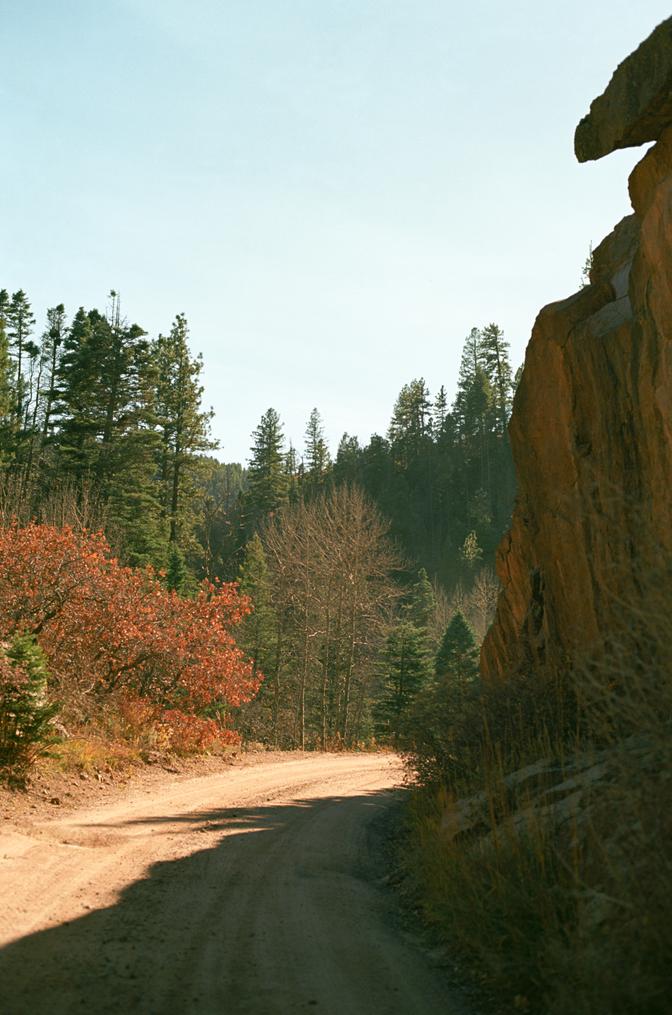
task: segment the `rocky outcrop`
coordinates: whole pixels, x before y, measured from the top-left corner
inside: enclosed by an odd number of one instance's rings
[[[668,19],[656,28],[652,34],[617,68],[605,92],[592,103],[589,114],[578,125],[575,136],[575,152],[579,162],[598,159],[617,149],[641,145],[646,142],[657,140],[672,120],[672,19]]]
[[[589,285],[567,299],[544,308],[537,319],[528,348],[510,427],[519,493],[510,531],[498,550],[498,571],[502,584],[496,618],[482,649],[482,674],[491,679],[538,666],[565,667],[599,650],[608,638],[623,603],[637,601],[643,556],[672,552],[672,18],[663,23],[619,68],[576,132],[576,150],[580,161],[600,157],[617,148],[657,140],[630,176],[630,194],[634,213],[621,221],[595,251]]]

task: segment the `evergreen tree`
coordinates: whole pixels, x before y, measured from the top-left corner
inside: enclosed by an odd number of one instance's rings
[[[378,434],[373,434],[368,445],[364,448],[361,454],[362,473],[366,490],[372,495],[385,511],[392,480],[392,475],[390,447],[387,441]]]
[[[295,504],[301,495],[303,487],[303,465],[298,460],[296,450],[291,442],[285,456],[285,472],[287,479],[287,491],[288,503]]]
[[[431,626],[436,608],[436,600],[433,588],[428,576],[427,571],[423,568],[419,568],[417,575],[417,579],[411,587],[403,607],[404,617],[427,635]]]
[[[13,295],[5,310],[7,335],[15,364],[14,385],[15,393],[14,416],[17,431],[21,429],[24,419],[26,395],[26,384],[24,374],[26,363],[26,346],[29,341],[35,322],[30,303],[24,291],[19,289]],[[29,350],[33,348],[31,343]]]
[[[182,593],[186,590],[189,576],[183,552],[175,542],[170,543],[168,558],[168,564],[166,572],[166,584],[170,590]]]
[[[503,436],[506,432],[511,410],[513,385],[508,343],[505,342],[502,330],[496,324],[491,323],[482,330],[480,344],[483,364],[493,395],[497,432]]]
[[[405,741],[421,779],[426,785],[441,782],[449,785],[462,776],[477,759],[473,756],[474,747],[479,755],[478,735],[474,746],[474,730],[481,730],[478,699],[480,689],[477,651],[473,633],[462,614],[457,611],[446,628],[435,662],[435,673],[416,696],[407,716]]]
[[[430,630],[436,607],[434,592],[425,569],[421,568],[401,604],[399,621],[388,637],[383,692],[377,710],[377,727],[379,735],[390,738],[397,747],[404,731],[409,710],[415,697],[432,676],[433,651]]]
[[[61,304],[47,310],[47,325],[42,335],[39,349],[32,342],[26,342],[24,348],[31,365],[29,369],[24,421],[26,452],[25,477],[30,488],[43,462],[43,451],[48,437],[53,409],[56,399],[57,367],[66,327],[65,307]]]
[[[306,432],[305,467],[305,489],[307,494],[312,495],[319,491],[323,486],[331,464],[329,452],[324,437],[322,419],[316,407],[311,412]]]
[[[478,328],[472,328],[463,346],[458,377],[457,392],[453,408],[453,414],[460,431],[466,430],[465,419],[467,413],[465,404],[469,392],[473,386],[478,370],[484,366],[481,343],[481,334]]]
[[[41,427],[43,438],[49,434],[52,424],[52,417],[57,395],[58,369],[59,359],[66,332],[66,317],[64,305],[60,304],[47,310],[47,326],[43,335],[40,354],[43,366],[41,391],[42,401]]]
[[[434,401],[432,420],[433,420],[433,430],[435,435],[441,434],[444,429],[448,412],[448,401],[445,386],[442,384]]]
[[[352,484],[358,481],[361,469],[361,460],[362,452],[357,437],[344,433],[339,443],[333,470],[335,482],[343,484]]]
[[[193,467],[199,454],[214,447],[209,430],[213,411],[203,411],[201,404],[203,389],[199,381],[203,365],[201,356],[192,358],[188,346],[188,325],[184,315],[178,314],[168,336],[159,336],[153,351],[156,368],[156,416],[161,439],[161,477],[163,492],[162,498],[169,531],[169,543],[176,544],[180,534],[186,540],[189,535],[185,518],[188,492],[193,494]]]
[[[244,511],[247,531],[251,534],[262,520],[282,507],[288,500],[288,479],[285,456],[283,452],[284,439],[279,416],[275,409],[269,408],[263,416],[253,435],[253,443],[248,471],[248,488],[245,495]]]
[[[215,578],[234,580],[237,574],[237,564],[236,555],[239,548],[238,538],[240,531],[239,516],[242,496],[246,487],[246,472],[239,463],[222,463],[209,456],[201,456],[194,471],[195,494],[193,499],[194,533],[198,551],[198,573],[211,581]]]
[[[404,731],[408,712],[415,697],[431,676],[431,656],[425,632],[408,620],[402,620],[392,631],[387,640],[382,692],[376,710],[376,727],[379,736],[390,740],[397,747]]]
[[[437,654],[435,662],[435,673],[438,680],[448,680],[464,684],[471,683],[477,680],[479,674],[478,655],[474,634],[461,612],[457,611],[454,615],[447,627]]]
[[[240,590],[251,598],[254,611],[245,619],[242,629],[241,642],[248,657],[252,662],[254,674],[269,668],[275,644],[275,627],[269,570],[263,545],[259,535],[255,533],[246,545],[239,577]]]
[[[394,460],[402,466],[406,465],[424,449],[425,443],[431,432],[431,414],[429,393],[422,377],[404,385],[396,401],[388,434]]]
[[[96,310],[86,312],[80,308],[66,334],[56,372],[55,399],[52,412],[59,473],[75,481],[81,487],[90,483],[109,506],[111,524],[123,534],[128,563],[163,563],[160,492],[157,479],[158,438],[155,410],[155,363],[143,329],[122,321],[118,294],[112,291],[110,312],[105,317]]]
[[[14,452],[14,442],[12,438],[12,422],[15,405],[14,373],[9,350],[9,341],[7,333],[7,312],[9,305],[9,296],[6,290],[0,290],[0,466],[6,466],[11,459]]]

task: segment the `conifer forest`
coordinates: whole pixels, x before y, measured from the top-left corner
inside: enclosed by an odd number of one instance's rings
[[[219,723],[248,742],[322,750],[365,743],[401,743],[405,718],[418,691],[434,681],[435,655],[450,621],[458,613],[466,618],[473,643],[479,644],[492,617],[497,590],[493,567],[495,548],[510,519],[514,487],[507,432],[515,383],[504,333],[495,323],[471,330],[464,343],[457,390],[430,392],[422,378],[408,380],[395,401],[387,431],[364,443],[345,432],[334,452],[326,444],[319,408],[309,413],[303,447],[286,442],[280,411],[269,407],[251,436],[248,462],[222,463],[210,434],[211,413],[203,404],[201,377],[204,367],[182,313],[165,333],[153,336],[127,318],[118,293],[111,291],[103,309],[68,311],[59,303],[38,322],[25,291],[0,291],[0,511],[16,542],[24,525],[65,526],[82,547],[96,532],[106,547],[95,549],[130,577],[141,574],[191,609],[213,588],[237,598],[240,612],[236,641],[250,673],[238,678],[249,690],[239,701],[221,689],[204,697],[184,690],[149,695],[143,665],[123,656],[123,679],[97,686],[88,706],[62,681],[65,723],[105,711],[104,698],[124,690],[126,711],[151,697],[154,706],[182,707],[194,723]],[[8,560],[16,560],[14,546],[7,545]]]

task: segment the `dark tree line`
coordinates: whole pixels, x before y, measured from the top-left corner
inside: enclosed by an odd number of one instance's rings
[[[374,434],[367,445],[361,446],[357,438],[344,433],[332,462],[324,438],[322,422],[316,408],[308,421],[304,453],[300,458],[294,448],[285,446],[279,413],[271,407],[262,417],[253,437],[247,487],[241,499],[239,523],[241,545],[254,533],[262,519],[299,499],[310,498],[332,486],[355,485],[364,490],[391,524],[391,532],[410,559],[419,563],[451,592],[459,582],[470,584],[477,562],[492,563],[496,545],[508,526],[514,494],[514,477],[507,432],[514,385],[508,350],[502,331],[493,323],[484,328],[472,330],[464,346],[456,394],[451,405],[444,387],[432,398],[422,378],[404,385],[397,399],[386,436]]]

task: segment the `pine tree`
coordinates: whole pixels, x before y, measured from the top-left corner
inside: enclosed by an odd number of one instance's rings
[[[461,357],[458,379],[457,392],[453,408],[453,413],[460,431],[464,430],[464,422],[466,414],[465,405],[468,393],[471,389],[479,369],[484,367],[481,343],[481,335],[479,329],[472,328],[464,344]]]
[[[427,636],[436,610],[436,599],[434,591],[426,570],[420,567],[417,574],[417,579],[410,589],[402,608],[405,617]]]
[[[30,360],[24,423],[26,451],[25,476],[30,489],[43,463],[43,452],[48,438],[53,410],[56,399],[57,367],[66,327],[65,307],[61,304],[47,310],[47,326],[42,335],[39,349],[30,342],[25,343],[25,351]]]
[[[315,495],[323,486],[331,465],[329,452],[325,441],[322,421],[318,411],[315,407],[311,412],[306,432],[305,465],[305,490],[308,495]]]
[[[42,376],[42,405],[41,428],[43,437],[47,436],[51,429],[53,413],[57,395],[58,364],[66,332],[66,317],[64,305],[60,304],[47,310],[47,327],[43,335],[40,355],[44,366]]]
[[[285,465],[285,472],[287,479],[287,492],[288,502],[292,504],[296,503],[299,499],[302,493],[303,485],[303,465],[298,460],[296,450],[290,441],[289,447],[284,457]]]
[[[433,431],[436,436],[440,435],[444,429],[448,412],[448,401],[445,386],[442,384],[435,398],[433,409]]]
[[[402,600],[400,610],[400,620],[388,636],[384,682],[384,690],[377,708],[377,727],[380,735],[390,737],[397,747],[405,729],[407,714],[415,697],[432,676],[433,650],[430,629],[435,614],[436,604],[434,593],[426,571],[420,568],[416,579]]]
[[[96,427],[90,404],[96,385],[97,366],[94,351],[93,330],[98,325],[100,317],[96,312],[88,313],[80,306],[65,334],[55,377],[54,396],[50,418],[50,428],[58,446],[60,471],[80,480],[90,472],[96,451]]]
[[[156,417],[161,439],[161,475],[164,509],[168,524],[170,544],[176,544],[180,535],[187,539],[188,535],[185,518],[187,495],[193,487],[193,467],[199,454],[214,447],[209,430],[213,411],[203,411],[201,404],[203,389],[199,381],[203,364],[201,355],[192,359],[188,345],[188,325],[184,315],[178,314],[168,336],[159,336],[153,350],[157,381],[156,390]]]
[[[447,627],[437,654],[435,662],[435,672],[437,679],[455,681],[465,684],[475,681],[479,676],[478,655],[474,634],[461,612],[457,611],[454,615]]]
[[[245,521],[247,531],[252,534],[260,522],[269,515],[274,513],[286,503],[288,498],[288,479],[283,449],[284,439],[279,416],[275,409],[269,408],[263,416],[253,435],[253,443],[248,471],[248,487],[244,500]]]
[[[23,290],[18,290],[13,295],[6,309],[7,334],[15,363],[15,373],[14,377],[15,399],[14,412],[16,429],[20,430],[24,420],[26,393],[26,384],[24,374],[26,363],[26,346],[30,339],[35,321],[29,300]]]
[[[94,309],[86,313],[81,307],[66,334],[56,372],[55,398],[52,411],[58,473],[74,481],[79,488],[90,484],[109,506],[110,524],[121,533],[125,559],[132,564],[164,564],[161,529],[161,509],[156,471],[158,452],[155,407],[156,388],[154,360],[143,328],[122,321],[118,294],[112,290],[110,311],[104,316]]]
[[[357,482],[360,476],[362,451],[357,437],[344,433],[339,443],[333,470],[334,479],[337,484],[352,484]]]
[[[473,763],[474,728],[480,730],[481,726],[478,710],[479,681],[478,658],[473,632],[460,612],[456,612],[447,627],[435,661],[434,677],[427,682],[416,696],[408,712],[405,731],[405,741],[422,782],[429,784],[443,783],[449,785],[464,775]]]
[[[397,748],[405,728],[407,715],[415,697],[431,677],[431,656],[425,632],[407,620],[401,620],[388,637],[383,680],[383,690],[376,708],[376,727],[379,736],[390,740]]]
[[[5,466],[11,461],[15,448],[12,432],[12,420],[16,402],[14,384],[14,372],[9,349],[9,342],[7,332],[7,312],[9,305],[9,296],[6,290],[0,290],[0,467]]]
[[[504,333],[496,324],[491,323],[482,330],[480,345],[483,364],[493,395],[497,433],[505,435],[511,410],[513,389],[512,370],[509,358],[509,345],[504,339]]]
[[[177,544],[173,542],[170,545],[168,556],[168,565],[166,571],[166,583],[168,588],[179,593],[183,593],[186,589],[189,576],[183,552]]]
[[[388,436],[394,460],[403,467],[408,465],[410,461],[421,453],[431,432],[431,415],[429,393],[422,377],[403,386],[395,404],[388,432]]]
[[[581,289],[588,287],[591,283],[590,274],[593,267],[594,253],[592,242],[589,245],[588,254],[581,270],[580,285]]]
[[[483,556],[483,551],[478,542],[478,538],[476,532],[472,529],[465,538],[460,551],[460,556],[470,570],[473,570],[477,563],[480,562]]]
[[[275,645],[275,628],[268,563],[260,537],[256,532],[246,545],[239,577],[240,590],[251,598],[253,611],[245,620],[242,627],[241,642],[248,657],[252,662],[254,674],[269,668]]]

